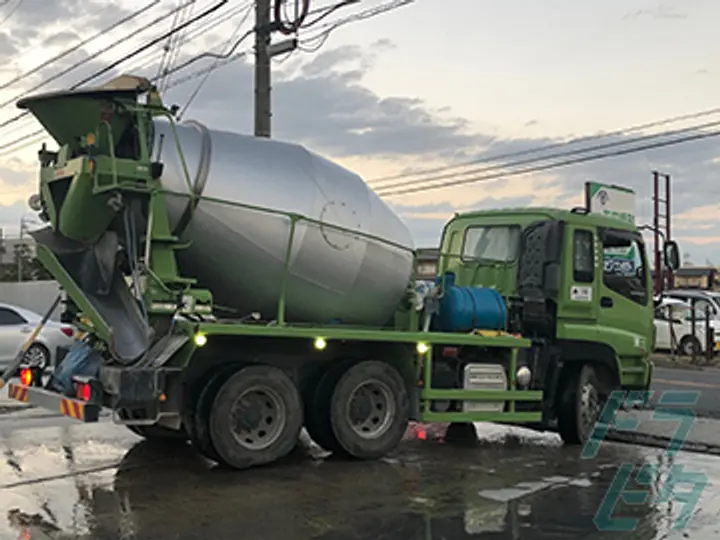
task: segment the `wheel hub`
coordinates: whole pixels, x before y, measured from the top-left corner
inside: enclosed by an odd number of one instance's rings
[[[233,435],[240,445],[250,450],[262,450],[273,444],[281,436],[286,420],[286,412],[284,403],[275,391],[266,387],[255,387],[247,390],[239,396],[232,408],[232,426]]]
[[[24,362],[28,367],[32,367],[36,368],[42,366],[45,361],[45,357],[42,351],[36,348],[31,348],[24,354]]]
[[[346,411],[348,423],[356,434],[365,439],[373,439],[382,436],[389,428],[395,416],[395,403],[392,397],[392,392],[385,383],[377,380],[370,380],[362,383],[355,388],[350,396]]]
[[[601,411],[600,408],[601,402],[598,390],[592,383],[588,382],[582,387],[581,401],[582,405],[581,412],[581,420],[583,431],[586,433],[590,433],[594,427],[600,416]]]

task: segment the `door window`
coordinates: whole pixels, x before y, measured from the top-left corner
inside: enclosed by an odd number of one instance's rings
[[[592,231],[584,230],[577,230],[574,232],[573,251],[573,281],[581,283],[592,283],[594,278],[594,248],[593,235]]]
[[[645,247],[640,236],[624,231],[605,230],[603,236],[603,282],[608,288],[625,297],[641,305],[647,305],[649,296],[647,288],[647,269]]]
[[[15,311],[11,309],[7,308],[0,308],[0,326],[6,326],[24,324],[28,322]]]

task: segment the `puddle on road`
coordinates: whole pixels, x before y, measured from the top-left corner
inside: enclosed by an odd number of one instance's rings
[[[383,461],[368,463],[309,458],[306,447],[275,466],[242,472],[229,472],[214,467],[184,446],[172,450],[141,442],[121,428],[101,425],[16,432],[0,443],[6,456],[0,465],[0,504],[8,518],[0,523],[0,540],[131,539],[197,538],[219,540],[305,540],[460,540],[473,538],[527,540],[615,537],[641,539],[682,538],[684,533],[671,531],[672,520],[682,508],[676,503],[621,504],[612,515],[639,519],[635,533],[599,532],[593,521],[621,464],[654,465],[665,474],[671,464],[659,458],[660,451],[608,444],[595,460],[579,460],[579,450],[560,447],[556,436],[500,426],[478,426],[482,438],[477,442],[467,426],[447,431],[445,426],[414,426],[396,454]],[[718,489],[710,485],[688,530],[690,539],[718,537]],[[706,472],[716,484],[720,474],[719,459],[695,455],[677,460],[689,469]]]

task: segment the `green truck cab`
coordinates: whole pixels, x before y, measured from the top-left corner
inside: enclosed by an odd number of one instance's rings
[[[537,346],[520,352],[520,365],[527,364],[533,376],[530,387],[543,390],[545,415],[558,423],[557,427],[566,441],[584,442],[594,421],[582,427],[567,410],[582,413],[581,402],[588,399],[600,406],[611,390],[648,390],[651,381],[654,307],[649,261],[642,235],[634,225],[622,220],[591,213],[584,208],[565,210],[550,208],[515,208],[457,214],[445,225],[438,264],[438,277],[452,272],[456,285],[497,289],[506,298],[509,308],[510,330],[532,340]],[[677,246],[670,242],[665,245],[665,264],[675,269],[679,265]]]

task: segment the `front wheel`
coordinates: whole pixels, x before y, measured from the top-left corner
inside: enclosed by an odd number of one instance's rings
[[[602,412],[608,394],[606,386],[602,381],[595,367],[590,364],[585,364],[579,369],[574,369],[566,381],[558,413],[558,429],[564,443],[570,445],[584,445],[590,438]]]

